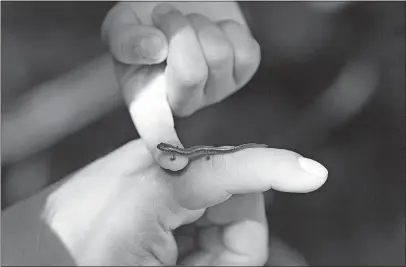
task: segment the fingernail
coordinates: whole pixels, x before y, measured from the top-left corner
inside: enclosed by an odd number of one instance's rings
[[[165,3],[158,5],[154,10],[154,14],[159,16],[164,15],[174,10],[177,10],[174,7],[169,4]]]
[[[328,172],[328,171],[324,166],[317,162],[313,160],[308,158],[300,157],[298,160],[299,163],[303,170],[304,170],[308,173],[319,178],[323,179],[327,178]]]
[[[135,48],[135,52],[136,54],[140,53],[143,57],[143,58],[152,59],[156,59],[160,57],[161,51],[163,49],[164,45],[164,43],[160,36],[155,35],[151,35],[149,36],[143,37],[139,44],[139,48],[137,45]],[[141,51],[138,50],[140,49]]]

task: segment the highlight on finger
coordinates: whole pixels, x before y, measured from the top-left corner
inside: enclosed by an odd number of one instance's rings
[[[318,189],[326,182],[328,174],[327,169],[319,163],[288,150],[267,148],[250,148],[233,153],[221,155],[214,155],[208,160],[204,158],[198,159],[190,162],[187,171],[180,178],[173,181],[174,189],[179,198],[179,202],[186,207],[192,209],[199,208],[206,205],[213,205],[218,204],[229,198],[232,194],[242,194],[262,192],[272,189],[279,191],[298,193],[307,193]]]
[[[165,169],[176,171],[183,169],[188,163],[188,158],[183,157],[179,157],[175,160],[170,160],[168,155],[158,149],[157,145],[162,142],[170,142],[182,146],[175,129],[173,117],[171,109],[167,100],[166,94],[165,77],[163,67],[157,67],[155,68],[144,68],[137,70],[138,73],[128,80],[123,89],[124,94],[124,98],[129,108],[130,115],[140,136],[144,141],[147,148],[160,166]]]

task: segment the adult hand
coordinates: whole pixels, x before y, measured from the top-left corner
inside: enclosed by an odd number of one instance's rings
[[[140,136],[145,141],[145,145],[156,160],[164,169],[179,170],[184,168],[188,162],[188,158],[180,157],[175,162],[168,161],[168,156],[161,153],[156,146],[161,142],[165,142],[182,147],[175,129],[172,112],[178,116],[187,116],[204,107],[221,101],[239,89],[248,82],[258,68],[260,60],[260,49],[258,44],[251,35],[247,27],[232,20],[212,21],[206,17],[198,14],[182,14],[179,10],[168,4],[157,5],[153,10],[151,15],[154,26],[144,25],[139,17],[141,13],[146,11],[145,6],[152,4],[140,2],[123,2],[116,5],[108,14],[102,26],[102,38],[109,46],[111,52],[115,59],[116,73],[120,84],[124,91],[124,98],[129,106],[131,115]],[[159,64],[166,60],[166,66]]]
[[[318,189],[327,179],[327,170],[320,164],[290,151],[266,148],[247,149],[231,154],[213,156],[209,161],[204,158],[191,161],[186,169],[179,172],[170,172],[162,169],[151,156],[142,140],[137,140],[129,143],[74,174],[48,197],[44,217],[48,224],[70,252],[78,265],[174,265],[178,263],[192,265],[262,265],[267,261],[268,241],[268,229],[263,198],[261,192],[272,189],[289,192],[308,192]],[[195,245],[186,245],[189,250],[182,250],[184,239],[174,239],[173,231],[184,225],[193,223],[197,231]]]

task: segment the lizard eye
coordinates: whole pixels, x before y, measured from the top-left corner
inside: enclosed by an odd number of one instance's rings
[[[161,149],[165,147],[166,146],[162,143],[159,143],[157,146],[158,149]]]

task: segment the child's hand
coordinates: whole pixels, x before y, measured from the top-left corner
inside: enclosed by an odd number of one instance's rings
[[[164,142],[182,146],[175,130],[172,113],[178,116],[187,116],[204,107],[221,101],[235,92],[247,83],[257,70],[260,60],[260,49],[258,44],[251,35],[247,27],[231,20],[213,21],[202,15],[196,14],[182,14],[179,10],[168,4],[161,4],[156,6],[151,15],[155,27],[143,25],[137,13],[146,12],[141,8],[143,3],[133,2],[124,2],[116,5],[108,14],[103,24],[102,34],[104,41],[108,44],[116,62],[116,72],[120,83],[124,90],[125,99],[129,107],[132,118],[141,137],[159,165],[167,169],[176,170],[184,168],[188,160],[182,157],[172,163],[156,149],[157,143]],[[159,64],[167,60],[165,64]]]

